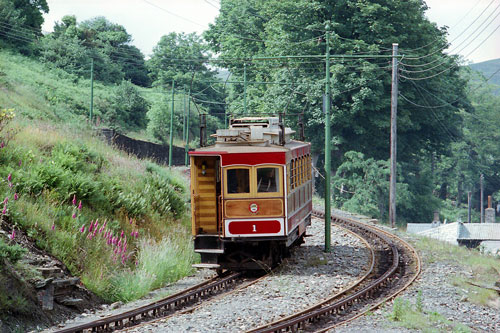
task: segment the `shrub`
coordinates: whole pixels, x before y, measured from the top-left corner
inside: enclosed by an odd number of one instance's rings
[[[0,260],[6,259],[12,263],[16,263],[18,261],[26,254],[27,250],[23,248],[19,245],[18,244],[12,245],[10,245],[6,244],[0,237]]]

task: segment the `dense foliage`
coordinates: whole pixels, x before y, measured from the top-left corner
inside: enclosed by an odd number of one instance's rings
[[[402,205],[400,218],[408,220],[416,218],[408,207],[419,207],[423,219],[430,219],[435,205],[426,205],[418,198],[432,195],[432,187],[422,184],[419,168],[428,161],[432,153],[449,155],[449,146],[454,138],[461,139],[462,113],[471,111],[464,92],[466,81],[459,76],[458,59],[443,53],[446,44],[446,31],[439,29],[425,17],[426,5],[421,1],[290,1],[246,1],[227,0],[221,3],[221,13],[205,35],[215,52],[219,53],[234,76],[242,80],[243,61],[247,62],[247,76],[249,81],[276,81],[293,85],[250,86],[248,93],[251,112],[267,113],[272,110],[294,113],[306,110],[307,126],[306,130],[316,152],[322,154],[325,138],[311,133],[323,133],[324,123],[321,102],[325,84],[324,60],[317,58],[266,61],[251,61],[253,57],[278,56],[325,55],[325,32],[328,22],[333,33],[330,43],[331,54],[361,54],[390,55],[392,43],[398,43],[402,51],[411,54],[401,68],[400,90],[409,100],[422,102],[423,89],[433,91],[439,99],[457,102],[440,109],[438,115],[431,111],[423,112],[419,107],[400,99],[398,111],[398,161],[401,167],[401,180],[414,194],[409,205]],[[386,161],[389,157],[390,99],[391,83],[390,58],[366,58],[333,59],[330,73],[331,79],[332,110],[331,123],[334,169],[340,171],[339,166],[348,159],[347,152],[354,151],[376,161]],[[242,103],[238,102],[242,86],[234,86],[229,95],[231,112],[242,113]],[[339,205],[354,198],[350,193],[367,192],[368,183],[361,183],[338,194],[346,198],[336,201]],[[414,73],[411,66],[432,62],[441,64],[422,74]],[[442,135],[443,120],[452,136]],[[439,73],[448,67],[446,71],[431,78],[419,81],[414,80]],[[296,122],[290,119],[292,125]]]

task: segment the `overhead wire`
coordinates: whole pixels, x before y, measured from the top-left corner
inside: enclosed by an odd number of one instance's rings
[[[401,75],[401,77],[402,77],[409,80],[416,80],[416,81],[429,79],[435,77],[444,73],[448,71],[453,68],[460,66],[457,62],[449,67],[435,74],[424,77],[414,78]],[[473,53],[474,52],[496,32],[500,27],[500,25],[498,25],[485,39],[470,52],[464,57],[466,57]]]

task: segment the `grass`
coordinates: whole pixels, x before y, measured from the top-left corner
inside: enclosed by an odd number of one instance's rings
[[[394,300],[392,310],[388,315],[388,319],[392,321],[397,326],[415,330],[422,332],[472,332],[467,326],[459,323],[457,324],[448,320],[438,313],[434,312],[426,311],[423,307],[421,300],[417,295],[417,302],[414,304],[404,298],[398,297]]]
[[[452,264],[461,267],[457,274],[450,277],[451,283],[462,291],[467,299],[476,304],[495,307],[499,307],[500,303],[500,297],[495,291],[472,285],[468,282],[477,283],[486,286],[493,286],[495,282],[500,281],[500,261],[498,256],[483,254],[476,250],[454,245],[425,237],[419,237],[416,242],[416,246],[426,263],[443,262]],[[469,274],[464,276],[463,271]]]
[[[10,197],[7,214],[1,217],[15,228],[22,229],[30,236],[37,240],[37,244],[63,261],[73,274],[81,277],[86,286],[107,301],[130,300],[143,296],[152,289],[177,279],[189,273],[194,259],[189,232],[189,221],[186,217],[185,203],[188,197],[184,180],[181,175],[148,161],[142,161],[117,151],[98,140],[90,132],[74,127],[52,124],[43,122],[36,127],[23,120],[13,122],[11,127],[17,133],[0,152],[0,197]],[[108,238],[103,236],[112,232],[112,237],[124,241],[126,235],[128,249],[116,254],[117,244],[107,244]],[[88,228],[95,219],[100,219],[100,226],[107,220],[106,228],[89,238]],[[82,201],[82,210],[78,209],[71,201],[73,196]],[[7,186],[7,177],[10,173],[13,187]],[[13,201],[14,193],[18,193],[20,199]],[[79,230],[85,226],[85,233]],[[137,231],[138,236],[130,236]]]

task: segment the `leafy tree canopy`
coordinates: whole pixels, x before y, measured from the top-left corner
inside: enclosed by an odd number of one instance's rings
[[[175,80],[175,86],[179,89],[191,90],[193,101],[203,105],[212,113],[221,115],[224,111],[224,103],[220,103],[224,100],[223,86],[214,82],[218,80],[216,76],[217,72],[211,69],[206,62],[210,55],[208,51],[208,46],[204,43],[200,37],[193,33],[189,34],[173,32],[163,36],[154,48],[151,58],[147,63],[152,81],[154,86],[158,86],[162,87],[171,86],[172,80]]]
[[[42,59],[49,64],[67,71],[88,77],[90,73],[90,61],[94,59],[94,71],[96,79],[110,83],[118,83],[124,79],[141,86],[149,86],[150,82],[143,55],[137,47],[130,45],[132,39],[123,26],[110,22],[103,17],[97,17],[78,24],[75,16],[64,16],[61,21],[55,23],[54,32],[45,37],[42,42],[41,49]]]

